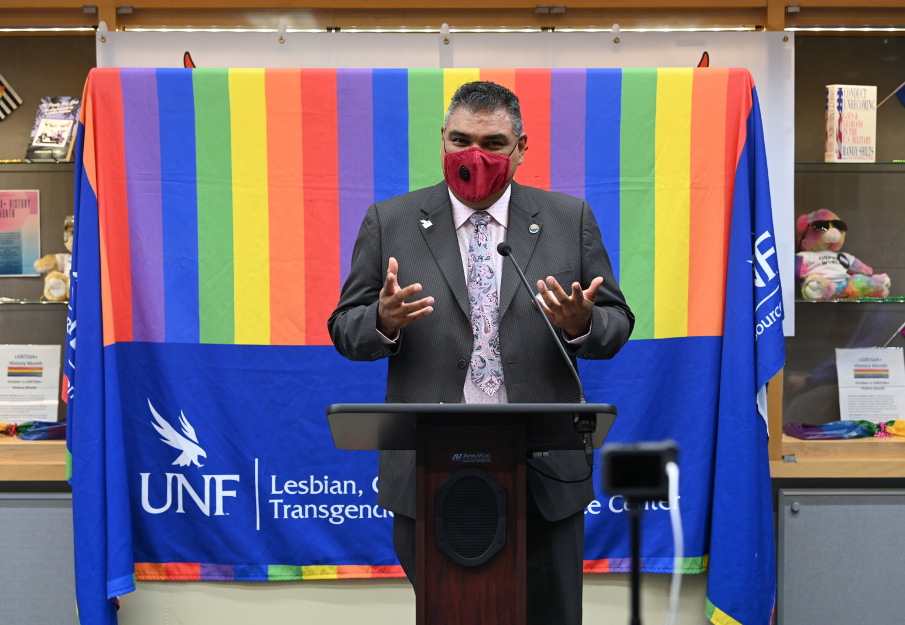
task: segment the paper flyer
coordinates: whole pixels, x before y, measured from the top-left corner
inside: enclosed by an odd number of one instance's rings
[[[56,421],[60,391],[61,345],[0,345],[0,417],[0,422],[11,423],[20,423],[30,421]]]
[[[0,190],[0,276],[34,276],[38,274],[33,265],[40,257],[40,208],[38,190]]]
[[[905,350],[898,348],[882,348],[836,349],[836,364],[838,376],[841,420],[864,420],[876,423],[905,418]]]

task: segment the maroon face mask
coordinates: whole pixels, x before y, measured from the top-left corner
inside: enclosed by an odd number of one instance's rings
[[[485,151],[475,146],[459,152],[446,153],[444,141],[444,151],[443,166],[445,179],[450,188],[461,198],[470,202],[479,202],[503,189],[509,181],[509,175],[511,163],[511,156],[518,144],[513,149],[508,156]]]

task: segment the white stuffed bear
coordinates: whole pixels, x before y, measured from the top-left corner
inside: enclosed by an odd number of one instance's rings
[[[67,301],[69,297],[69,285],[71,265],[71,256],[74,225],[74,215],[65,217],[63,234],[64,244],[69,253],[49,254],[37,260],[34,264],[35,269],[41,274],[46,274],[43,299],[50,301]]]

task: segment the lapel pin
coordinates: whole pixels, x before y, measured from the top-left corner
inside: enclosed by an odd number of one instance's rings
[[[536,224],[532,224],[529,226],[529,230],[531,234],[537,234],[539,231],[539,226]]]
[[[420,222],[423,228],[426,229],[430,228],[432,226],[432,222],[429,220],[420,220]]]

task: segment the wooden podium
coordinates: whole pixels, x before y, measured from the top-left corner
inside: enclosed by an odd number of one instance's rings
[[[577,421],[597,418],[592,440],[595,450],[602,444],[616,416],[616,408],[608,404],[514,404],[492,405],[444,404],[338,404],[327,407],[327,415],[336,448],[352,450],[416,450],[416,600],[418,625],[526,625],[526,459],[549,450],[584,450],[582,436],[574,429]]]

